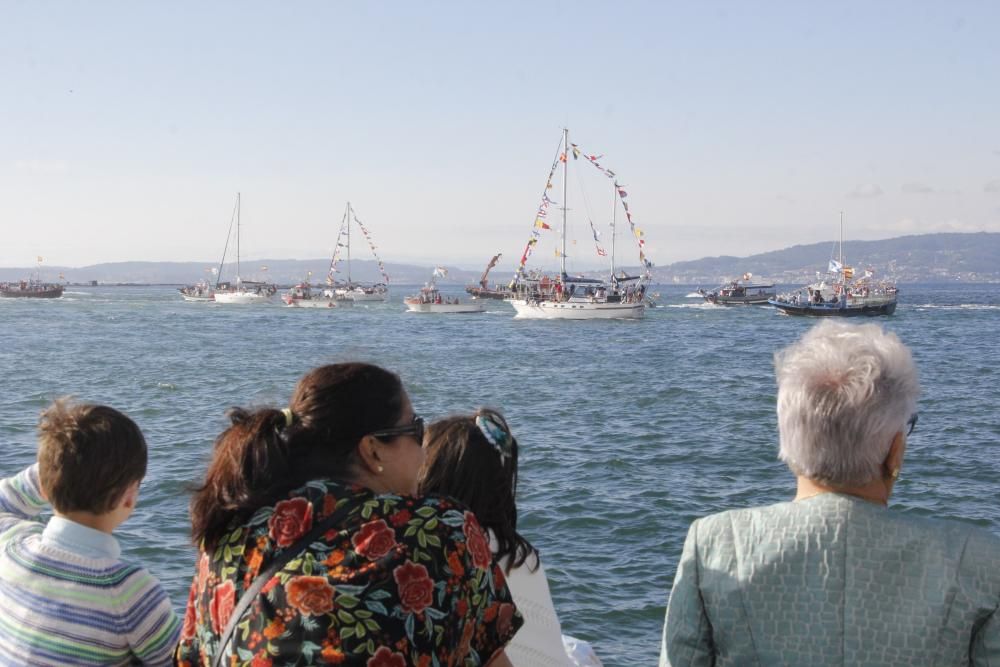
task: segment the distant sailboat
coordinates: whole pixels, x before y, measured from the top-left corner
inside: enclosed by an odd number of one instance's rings
[[[388,296],[388,286],[389,278],[368,230],[357,217],[350,203],[347,202],[343,220],[338,236],[331,263],[327,282],[338,296],[348,298],[356,302],[385,301]],[[351,272],[351,233],[352,221],[360,229],[376,261],[383,280],[381,283],[368,284],[354,281]],[[340,252],[341,248],[346,249],[346,281],[337,280],[335,274],[339,273]]]
[[[561,142],[547,180],[541,204],[536,216],[534,227],[511,286],[518,294],[509,300],[519,318],[542,319],[614,319],[643,318],[646,305],[645,293],[649,280],[651,263],[645,258],[643,234],[633,223],[631,213],[624,199],[627,195],[616,179],[615,173],[599,165],[598,156],[582,154],[578,146],[569,142],[569,130],[564,128]],[[598,279],[569,276],[566,272],[568,191],[569,162],[578,160],[581,155],[612,181],[613,204],[612,209],[612,229],[611,270],[608,282]],[[554,202],[547,196],[560,161],[563,167],[561,250],[555,251],[560,260],[560,275],[552,279],[547,276],[535,276],[525,271],[525,265],[539,238],[540,230],[552,228],[546,221],[548,205]],[[639,246],[639,258],[645,268],[642,276],[629,276],[624,271],[618,274],[615,267],[615,230],[619,202],[624,208],[628,221]],[[608,255],[599,242],[599,232],[590,222],[599,257]]]
[[[240,237],[241,225],[240,221],[241,203],[241,194],[237,193],[235,213],[236,233],[236,274],[234,283],[227,283],[217,282],[214,291],[214,300],[219,303],[244,305],[270,302],[272,296],[277,292],[277,288],[272,284],[259,281],[246,281],[241,278],[241,260]],[[220,278],[225,261],[225,248],[218,273]],[[227,234],[227,248],[229,238]],[[231,222],[230,233],[232,228]]]

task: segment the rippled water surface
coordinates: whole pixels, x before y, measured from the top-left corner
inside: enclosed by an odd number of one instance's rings
[[[151,444],[151,460],[139,510],[118,532],[126,557],[143,562],[164,582],[178,609],[183,605],[194,564],[187,536],[186,487],[201,474],[214,437],[225,425],[223,411],[231,405],[284,405],[298,376],[315,365],[354,358],[379,363],[401,373],[417,411],[430,418],[486,404],[504,409],[523,447],[519,505],[523,532],[542,550],[564,632],[590,640],[608,666],[655,664],[668,590],[689,522],[704,513],[788,499],[794,489],[791,474],[777,461],[772,355],[814,323],[761,308],[717,308],[686,297],[691,287],[660,287],[661,304],[642,321],[560,322],[514,320],[509,306],[494,302],[483,315],[440,316],[405,313],[400,298],[408,290],[396,286],[390,303],[333,311],[186,303],[169,287],[73,288],[57,301],[0,300],[0,352],[4,381],[0,412],[0,474],[11,475],[33,460],[38,411],[64,393],[118,407],[137,420]],[[1000,428],[996,404],[1000,396],[1000,297],[995,286],[903,286],[897,314],[882,321],[912,347],[922,374],[921,416],[893,502],[902,511],[968,520],[1000,531]]]

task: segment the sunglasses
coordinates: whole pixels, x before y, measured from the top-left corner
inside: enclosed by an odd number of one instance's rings
[[[412,421],[406,425],[385,429],[373,432],[370,435],[376,438],[383,439],[407,435],[412,436],[418,443],[422,443],[424,435],[425,423],[422,417],[414,415]]]
[[[908,429],[906,435],[908,436],[913,433],[918,420],[918,413],[914,412],[910,417],[906,423]]]

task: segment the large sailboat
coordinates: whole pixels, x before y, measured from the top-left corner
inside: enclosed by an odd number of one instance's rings
[[[236,273],[235,280],[231,283],[217,282],[214,291],[214,300],[219,303],[244,305],[270,302],[277,290],[275,285],[266,282],[242,280],[241,273],[240,226],[241,196],[238,192],[235,209],[236,245]],[[222,271],[225,261],[226,248],[228,250],[229,234],[217,276],[221,279]],[[232,234],[232,220],[229,230]]]
[[[783,313],[789,315],[820,317],[847,317],[892,315],[896,309],[898,290],[893,281],[875,280],[874,268],[866,268],[861,275],[855,277],[855,268],[847,265],[844,256],[844,232],[843,213],[841,213],[841,229],[839,259],[830,259],[827,272],[833,276],[830,280],[823,279],[817,272],[817,281],[790,293],[778,295],[767,302]]]
[[[616,173],[600,165],[600,156],[586,154],[575,144],[569,142],[569,130],[565,128],[543,192],[542,201],[536,214],[532,233],[510,286],[517,294],[508,300],[515,309],[517,318],[532,319],[634,319],[643,317],[646,304],[645,292],[649,282],[651,263],[645,258],[643,232],[633,223],[631,211],[625,200],[627,194],[616,178]],[[568,229],[567,224],[569,163],[582,158],[595,167],[611,181],[613,200],[611,222],[612,236],[610,280],[569,276],[566,267]],[[546,220],[549,206],[556,203],[549,196],[553,179],[561,162],[562,166],[562,206],[561,245],[555,254],[560,260],[560,275],[553,277],[526,270],[526,263],[539,240],[542,231],[552,229]],[[620,203],[639,248],[639,258],[643,268],[642,275],[632,276],[617,272],[615,264],[617,213]],[[590,221],[598,256],[606,257],[607,253],[602,246],[596,226]]]
[[[355,302],[385,301],[388,296],[388,286],[389,278],[385,270],[384,265],[378,254],[370,233],[363,223],[358,219],[354,210],[348,201],[332,258],[327,281],[337,296],[350,299]],[[357,282],[353,279],[351,271],[351,233],[352,221],[360,229],[378,266],[383,282],[373,284]],[[337,280],[335,274],[340,273],[341,248],[346,249],[346,280]]]

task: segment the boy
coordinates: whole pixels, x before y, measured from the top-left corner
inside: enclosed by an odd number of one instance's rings
[[[132,420],[112,408],[58,400],[40,416],[38,462],[13,477],[0,481],[0,663],[7,665],[120,665],[138,662],[153,665],[168,665],[179,635],[179,621],[161,584],[143,568],[120,562],[120,547],[111,532],[131,515],[137,502],[139,485],[146,472],[147,450],[143,434]],[[55,514],[46,525],[30,520],[41,512],[48,499]]]

